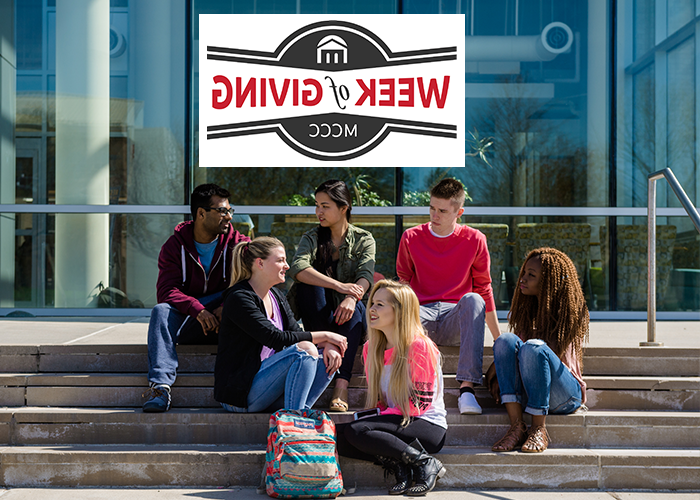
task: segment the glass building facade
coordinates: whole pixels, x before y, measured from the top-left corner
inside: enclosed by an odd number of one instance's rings
[[[320,182],[333,177],[347,181],[355,195],[354,223],[371,231],[377,241],[377,272],[394,277],[397,242],[403,229],[427,220],[427,192],[436,181],[448,175],[462,180],[470,197],[462,221],[485,232],[492,256],[492,277],[500,315],[507,312],[519,266],[529,249],[553,245],[569,253],[577,267],[593,318],[644,318],[646,307],[647,174],[670,167],[695,205],[700,198],[698,156],[700,0],[189,0],[0,0],[0,315],[19,310],[38,315],[139,315],[154,305],[158,252],[177,222],[185,218],[192,186],[213,181],[232,191],[239,231],[282,238],[290,255],[298,239],[315,221],[308,197]],[[255,164],[256,158],[232,158],[229,167],[198,168],[199,14],[389,14],[418,15],[465,14],[465,167],[446,169],[437,164],[351,168],[341,163],[297,169]],[[700,236],[665,181],[657,182],[657,307],[661,319],[700,319]],[[545,50],[515,50],[540,43]]]

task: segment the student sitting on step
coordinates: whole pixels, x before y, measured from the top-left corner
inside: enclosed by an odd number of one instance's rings
[[[224,300],[215,370],[214,398],[229,412],[255,412],[274,411],[283,407],[289,409],[309,409],[327,387],[340,365],[347,346],[347,339],[336,333],[325,331],[307,332],[302,330],[296,321],[284,296],[274,285],[284,282],[288,265],[283,244],[275,238],[259,237],[252,241],[237,245],[234,249],[231,277],[231,287],[224,292]]]
[[[371,233],[351,224],[352,198],[346,183],[339,180],[329,180],[322,183],[315,191],[316,211],[320,225],[303,234],[288,274],[296,281],[288,295],[305,327],[310,330],[329,330],[339,333],[348,339],[348,350],[337,376],[329,410],[335,412],[348,411],[348,386],[357,350],[366,329],[365,319],[366,311],[362,299],[372,285],[375,262],[375,241]]]
[[[547,449],[550,440],[545,425],[546,414],[568,414],[577,410],[585,401],[586,385],[582,378],[582,343],[587,341],[589,329],[589,314],[574,264],[566,254],[553,248],[539,248],[529,253],[521,269],[508,318],[513,333],[502,334],[494,342],[493,351],[498,384],[500,388],[500,401],[505,404],[511,425],[505,436],[493,445],[492,451],[510,451],[519,446],[522,452],[538,453]],[[528,430],[522,418],[524,405],[526,413],[532,415],[532,427]],[[490,387],[496,400],[499,395]]]
[[[407,494],[411,496],[421,496],[432,490],[438,478],[444,476],[445,470],[440,461],[428,454],[440,452],[444,444],[447,426],[443,392],[443,379],[440,353],[436,345],[425,333],[420,321],[418,297],[409,286],[388,280],[380,280],[373,286],[368,303],[368,341],[362,350],[368,387],[366,403],[368,407],[379,407],[377,415],[337,426],[338,450],[340,455],[364,460],[377,461],[396,476],[396,484],[389,489],[389,494]]]

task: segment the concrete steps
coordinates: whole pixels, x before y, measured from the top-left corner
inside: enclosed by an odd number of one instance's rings
[[[230,414],[221,409],[175,409],[163,414],[146,414],[137,409],[30,408],[32,407],[0,409],[0,445],[12,445],[19,446],[125,444],[211,445],[229,443],[252,445],[266,442],[269,414]],[[642,444],[647,448],[700,448],[700,412],[687,412],[588,411],[567,415],[550,415],[546,420],[553,447],[626,448]],[[452,446],[490,446],[505,433],[509,426],[507,415],[501,410],[485,410],[483,415],[460,416],[455,408],[449,408],[448,413],[448,428],[446,444]],[[351,414],[332,414],[336,422],[348,421]]]
[[[0,351],[0,404],[8,406],[113,407],[141,407],[141,396],[146,386],[147,358],[146,345],[72,345],[68,346],[1,346]],[[584,377],[588,385],[588,408],[595,410],[611,409],[700,411],[700,349],[646,348],[588,348],[584,358]],[[180,364],[179,375],[173,390],[173,407],[218,408],[212,396],[213,372],[216,350],[214,346],[182,346],[178,348]],[[454,379],[458,354],[457,347],[442,347],[444,366],[447,406],[456,407],[459,386]],[[364,406],[364,380],[358,354],[349,396],[351,408]],[[495,407],[493,400],[483,388],[477,388],[477,396],[485,408]],[[492,363],[492,349],[487,347],[484,354],[484,368]],[[329,389],[318,402],[318,407],[327,407],[331,393]]]
[[[257,486],[269,418],[267,414],[228,414],[212,398],[215,346],[179,346],[180,369],[173,391],[173,410],[163,414],[143,414],[140,409],[146,384],[147,354],[145,345],[52,345],[44,346],[0,346],[0,487],[65,486]],[[444,450],[439,454],[449,473],[439,484],[442,488],[699,489],[700,482],[700,348],[590,348],[585,351],[584,365],[589,411],[546,418],[552,444],[546,454],[492,453],[489,447],[508,429],[508,417],[483,388],[476,389],[485,414],[477,416],[460,416],[457,411],[458,384],[455,379],[458,348],[440,348],[443,354],[449,429]],[[381,469],[366,462],[342,459],[341,463],[346,484],[364,488],[384,486]],[[356,409],[364,405],[363,376],[358,356],[350,392],[350,405]],[[492,362],[492,348],[484,349],[484,368]],[[316,406],[325,409],[331,395],[329,389]],[[349,419],[351,414],[332,415],[337,422]]]
[[[148,371],[147,358],[147,347],[143,345],[43,345],[39,346],[0,346],[0,373],[135,373],[144,374]],[[584,354],[584,375],[609,375],[675,377],[693,377],[700,375],[700,348],[670,348],[666,347],[612,348],[588,347]],[[179,366],[178,373],[213,373],[216,354],[216,346],[188,346],[178,346]],[[455,373],[457,367],[458,347],[440,347],[443,357],[443,370],[445,374]],[[493,362],[492,347],[484,347],[484,369]],[[361,373],[359,353],[355,363],[355,373]]]
[[[142,486],[258,486],[264,459],[264,451],[261,446],[189,446],[135,445],[131,446],[36,446],[1,448],[0,478],[6,487]],[[487,448],[448,447],[438,455],[449,472],[437,483],[439,488],[657,489],[669,490],[697,489],[699,450],[604,449],[598,450],[570,448],[550,449],[545,454],[493,453]],[[385,486],[381,468],[367,462],[341,458],[341,467],[346,485],[364,488]]]
[[[145,374],[117,373],[36,373],[22,374],[0,373],[0,401],[7,406],[96,407],[140,407],[143,402],[142,396],[148,384]],[[617,409],[700,411],[700,377],[650,377],[609,375],[605,376],[585,376],[587,387],[587,405],[591,410]],[[173,389],[173,407],[219,408],[213,396],[214,375],[206,373],[184,373],[179,376]],[[350,382],[349,401],[352,408],[361,408],[365,402],[364,377],[356,376]],[[445,398],[447,406],[456,407],[459,390],[454,375],[445,375]],[[495,408],[496,404],[485,389],[477,387],[477,396],[484,408]],[[332,390],[328,389],[319,400],[318,407],[325,407],[330,401]]]

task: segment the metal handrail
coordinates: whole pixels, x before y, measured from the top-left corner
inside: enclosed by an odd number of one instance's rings
[[[647,342],[640,342],[640,346],[663,346],[662,342],[656,342],[656,180],[665,177],[673,191],[676,195],[699,233],[700,233],[700,215],[694,206],[669,167],[659,171],[648,174],[648,283],[647,306]]]

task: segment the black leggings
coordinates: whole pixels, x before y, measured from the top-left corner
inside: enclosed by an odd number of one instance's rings
[[[374,461],[377,455],[387,456],[397,459],[401,459],[401,454],[412,441],[417,438],[428,453],[432,454],[440,451],[444,445],[446,433],[446,429],[420,418],[415,418],[405,427],[401,426],[402,417],[398,415],[381,415],[337,425],[337,442],[339,455],[347,457],[370,461]]]

